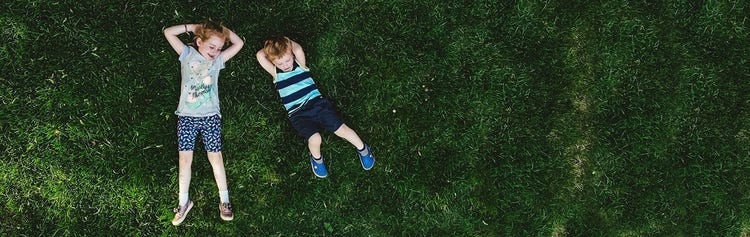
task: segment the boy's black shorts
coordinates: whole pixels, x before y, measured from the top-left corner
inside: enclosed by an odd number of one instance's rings
[[[308,139],[314,134],[319,132],[321,126],[329,131],[334,132],[344,124],[343,119],[339,116],[334,107],[327,99],[321,97],[317,97],[309,101],[299,110],[290,115],[289,119],[292,125],[299,135],[307,139]]]

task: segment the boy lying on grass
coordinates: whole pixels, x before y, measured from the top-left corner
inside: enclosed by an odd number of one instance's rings
[[[288,115],[289,120],[294,128],[303,138],[307,139],[310,155],[310,161],[314,175],[324,179],[328,174],[321,152],[322,139],[319,130],[321,126],[351,143],[357,150],[362,167],[366,170],[370,170],[374,165],[375,160],[368,145],[363,142],[354,130],[347,126],[337,113],[333,105],[321,95],[316,86],[306,65],[305,54],[300,45],[286,37],[270,37],[265,41],[263,49],[259,50],[256,54],[259,64],[273,77],[273,81]]]

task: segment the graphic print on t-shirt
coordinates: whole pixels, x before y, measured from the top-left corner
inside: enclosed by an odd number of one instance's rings
[[[185,85],[187,88],[187,105],[192,109],[198,108],[212,97],[212,93],[209,93],[211,89],[211,85],[216,82],[209,74],[209,70],[213,64],[213,60],[201,62],[199,59],[194,61],[190,62],[189,66],[192,73],[188,81]]]

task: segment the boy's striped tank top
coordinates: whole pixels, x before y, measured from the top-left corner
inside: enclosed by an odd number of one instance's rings
[[[302,107],[306,103],[311,100],[321,96],[313,80],[309,71],[301,67],[295,62],[292,70],[288,72],[284,72],[277,68],[277,73],[276,80],[274,83],[276,88],[287,111],[288,115],[291,115]]]

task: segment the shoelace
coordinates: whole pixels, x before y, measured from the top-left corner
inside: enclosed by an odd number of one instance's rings
[[[179,204],[177,208],[176,206],[173,210],[174,213],[179,213],[180,211],[183,207],[184,206],[179,206]],[[187,206],[187,205],[188,204],[184,205]]]
[[[222,207],[225,209],[222,211],[229,211],[230,211],[230,213],[232,208],[230,203],[222,203]]]

